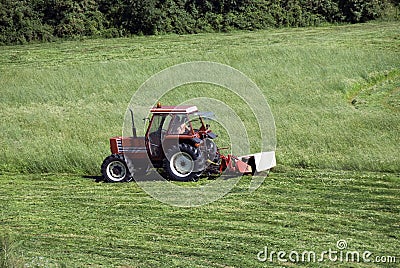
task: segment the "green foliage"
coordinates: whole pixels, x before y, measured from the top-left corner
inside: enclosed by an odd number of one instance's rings
[[[365,22],[372,19],[377,18],[383,13],[385,7],[388,3],[387,1],[377,0],[362,1],[356,0],[338,0],[339,7],[342,12],[345,21],[353,23],[361,22]]]
[[[53,28],[42,22],[40,12],[37,10],[35,5],[38,1],[29,1],[21,0],[17,1],[11,0],[0,0],[0,44],[21,44],[33,41],[50,41],[53,37]]]
[[[196,21],[190,13],[186,11],[184,1],[167,0],[161,1],[162,5],[159,9],[159,16],[157,20],[155,33],[174,33],[181,34],[192,33],[196,32]]]
[[[382,0],[324,0],[320,1],[304,0],[245,0],[241,1],[229,0],[218,1],[214,0],[112,0],[35,0],[31,1],[23,0],[0,0],[0,43],[7,44],[15,44],[36,41],[49,41],[55,38],[71,38],[89,36],[117,37],[131,35],[149,35],[167,33],[185,34],[190,33],[231,31],[235,29],[248,30],[263,29],[271,27],[298,27],[319,25],[325,23],[340,23],[347,22],[351,23],[364,22],[382,17],[389,14],[386,10],[398,10],[398,1]]]
[[[94,0],[74,1],[58,0],[49,0],[43,2],[42,8],[43,12],[43,22],[52,26],[57,37],[95,36],[104,30],[103,24],[104,22],[103,14],[98,9],[98,3]]]

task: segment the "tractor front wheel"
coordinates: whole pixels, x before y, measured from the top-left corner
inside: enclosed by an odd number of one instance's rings
[[[110,182],[125,182],[130,180],[131,176],[131,175],[124,159],[122,155],[115,154],[108,156],[103,162],[101,167],[101,171],[105,181]]]
[[[179,148],[175,146],[169,149],[166,154],[167,157],[164,161],[164,169],[169,176],[172,180],[181,181],[194,181],[198,180],[199,176],[201,175],[201,171],[198,171],[196,160],[200,157],[200,153],[197,149],[190,145],[182,143],[183,144],[179,144]]]

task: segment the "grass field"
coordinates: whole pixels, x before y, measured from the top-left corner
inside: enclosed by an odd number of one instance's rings
[[[347,251],[372,252],[371,260],[377,256],[398,256],[400,230],[399,221],[400,204],[399,191],[399,179],[395,174],[383,173],[304,170],[296,169],[281,173],[273,173],[255,193],[249,193],[248,188],[249,179],[245,178],[224,198],[211,204],[196,208],[177,208],[162,204],[144,193],[135,183],[125,184],[96,184],[91,180],[76,176],[58,175],[24,175],[2,176],[0,183],[7,195],[1,195],[2,210],[0,223],[2,228],[12,236],[15,242],[13,254],[32,267],[39,265],[78,267],[87,266],[126,267],[236,267],[291,266],[291,262],[278,262],[277,257],[264,263],[257,261],[257,254],[266,246],[272,251],[316,251],[317,257],[316,262],[299,262],[300,265],[314,267],[376,267],[377,263],[352,262],[333,262],[326,258],[323,262],[318,262],[321,251],[336,250],[336,242],[343,239],[347,241]]]
[[[1,116],[0,121],[0,197],[2,206],[0,214],[1,259],[25,267],[78,267],[83,266],[130,267],[246,267],[293,266],[293,262],[259,262],[256,255],[266,246],[271,250],[288,252],[310,250],[320,253],[329,249],[336,250],[336,241],[346,239],[350,251],[371,251],[374,256],[396,256],[399,263],[400,233],[400,153],[400,22],[381,22],[346,26],[290,29],[222,34],[175,35],[113,39],[101,39],[20,46],[0,47]],[[100,162],[109,154],[108,137],[121,134],[124,113],[132,94],[150,76],[170,66],[187,61],[214,61],[230,65],[248,75],[262,90],[270,105],[276,124],[278,166],[256,192],[248,193],[249,178],[245,178],[223,199],[205,206],[187,209],[171,207],[152,199],[135,184],[104,184],[82,177],[99,175]],[[330,262],[326,257],[323,263],[300,262],[299,265],[315,267],[376,267],[378,263]],[[187,92],[173,91],[165,99],[177,103],[209,93],[206,89],[199,93],[195,87]],[[225,91],[212,95],[241,111],[241,105],[236,98],[227,98]],[[246,115],[243,111],[240,115],[245,121]]]
[[[350,26],[264,31],[250,33],[242,32],[227,34],[206,34],[186,36],[174,36],[140,37],[129,39],[93,40],[24,46],[2,47],[0,51],[1,93],[0,107],[3,115],[0,120],[3,153],[0,157],[0,172],[63,172],[97,175],[100,161],[108,154],[108,137],[121,134],[124,113],[131,97],[137,88],[153,74],[177,63],[198,60],[215,61],[230,65],[248,75],[262,90],[269,103],[276,122],[278,146],[277,151],[278,162],[285,166],[398,172],[400,168],[398,149],[400,127],[398,98],[400,51],[398,23],[376,23]],[[188,97],[202,95],[197,92],[192,94],[173,91],[170,99],[180,103]],[[212,95],[239,108],[234,98],[232,102],[223,94]],[[378,93],[365,99],[364,95],[373,87],[378,88]],[[352,100],[362,98],[356,105],[352,105]]]

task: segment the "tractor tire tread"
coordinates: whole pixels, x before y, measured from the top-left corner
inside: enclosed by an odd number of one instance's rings
[[[184,143],[180,143],[179,146],[174,146],[167,150],[166,154],[166,158],[164,159],[163,166],[164,170],[168,176],[169,179],[177,181],[197,181],[200,176],[202,172],[197,171],[193,171],[188,175],[184,177],[180,177],[175,175],[171,169],[170,167],[170,163],[169,159],[175,154],[180,151],[181,152],[185,152],[189,154],[192,158],[194,162],[195,161],[200,157],[200,153],[198,149],[188,144]]]
[[[121,180],[118,182],[126,182],[130,181],[132,176],[131,175],[129,171],[129,169],[125,160],[123,156],[119,154],[112,154],[105,158],[101,166],[101,171],[104,181],[114,183],[112,182],[117,182],[107,176],[107,168],[110,163],[114,161],[119,161],[125,165],[126,169],[126,173],[125,177]]]

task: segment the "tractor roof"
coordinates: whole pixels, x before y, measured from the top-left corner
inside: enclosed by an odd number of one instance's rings
[[[153,113],[159,113],[176,114],[180,114],[184,113],[187,114],[197,112],[198,110],[196,106],[156,106],[158,107],[154,107],[150,110],[152,114]]]

